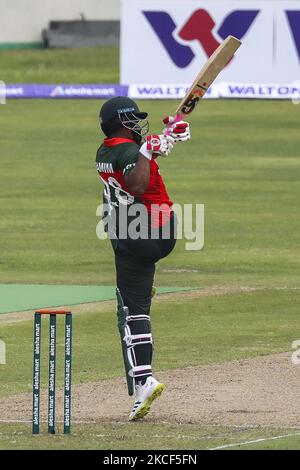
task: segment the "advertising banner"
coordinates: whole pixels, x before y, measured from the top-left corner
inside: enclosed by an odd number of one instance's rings
[[[242,40],[242,45],[216,81],[247,83],[290,83],[300,79],[300,0],[277,1],[273,0],[236,0],[232,1],[220,0],[122,0],[121,45],[121,83],[132,84],[190,84],[207,59],[224,39],[230,34]]]
[[[128,92],[128,88],[127,86],[112,84],[79,84],[75,85],[59,84],[7,84],[5,87],[6,98],[36,98],[63,99],[70,98],[96,99],[94,98],[105,99],[120,95],[127,96]]]
[[[5,104],[6,99],[107,99],[117,96],[127,96],[133,99],[171,99],[179,101],[184,97],[189,87],[182,84],[177,85],[167,84],[163,85],[153,84],[133,84],[129,86],[120,85],[94,84],[65,85],[27,84],[0,84],[0,104]],[[259,99],[287,99],[292,100],[296,103],[300,103],[300,80],[292,83],[273,84],[255,83],[229,82],[220,82],[211,86],[203,99],[228,98]]]
[[[296,102],[300,101],[300,80],[289,84],[288,83],[276,84],[254,83],[220,82],[211,86],[203,99],[228,98],[257,99],[286,99]],[[128,96],[134,99],[174,99],[181,100],[184,96],[189,87],[182,85],[138,85],[134,84],[129,86]]]

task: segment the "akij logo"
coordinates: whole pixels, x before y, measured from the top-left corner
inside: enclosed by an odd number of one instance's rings
[[[216,24],[211,15],[205,9],[199,9],[194,11],[185,24],[181,27],[177,33],[178,39],[176,39],[174,32],[178,27],[172,18],[167,12],[159,11],[142,11],[172,60],[177,67],[184,68],[188,66],[196,56],[189,45],[184,45],[183,42],[196,40],[200,43],[206,54],[209,57],[219,45],[221,41],[231,34],[239,39],[243,38],[259,13],[259,10],[239,10],[233,11],[227,15],[216,31],[217,35],[214,32]]]

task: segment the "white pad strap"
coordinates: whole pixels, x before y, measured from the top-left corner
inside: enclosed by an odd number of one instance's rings
[[[141,365],[139,366],[135,366],[131,369],[130,374],[131,376],[135,378],[143,376],[151,376],[152,374],[152,370],[151,365]]]
[[[148,315],[141,314],[137,315],[130,315],[126,317],[126,319],[127,323],[133,321],[145,320],[150,321],[150,316]]]
[[[126,327],[125,330],[126,333],[123,339],[125,342],[128,348],[131,348],[137,346],[135,345],[148,344],[152,344],[152,334],[150,333],[144,334],[140,334],[132,335],[129,328]]]

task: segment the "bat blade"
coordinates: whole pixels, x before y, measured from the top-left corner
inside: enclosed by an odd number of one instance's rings
[[[209,87],[233,56],[241,44],[241,41],[233,36],[228,36],[220,45],[209,58],[200,71],[194,81],[188,92],[179,105],[176,111],[176,114],[181,115],[185,115],[190,114],[198,103],[200,99],[202,99]]]

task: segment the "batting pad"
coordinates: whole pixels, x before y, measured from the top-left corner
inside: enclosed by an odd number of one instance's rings
[[[63,306],[94,302],[98,301],[115,300],[115,286],[93,286],[71,285],[34,285],[12,284],[0,284],[0,296],[1,300],[0,307],[0,314],[14,312],[30,310],[36,310],[42,308]],[[192,290],[191,288],[175,287],[162,287],[157,289],[157,294]]]

